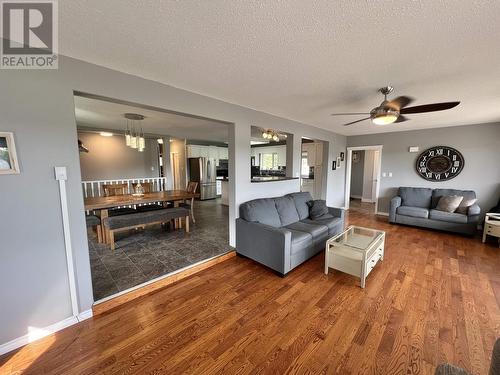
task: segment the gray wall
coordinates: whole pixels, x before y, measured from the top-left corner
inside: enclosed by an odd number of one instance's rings
[[[358,153],[358,162],[352,162],[351,175],[351,181],[350,194],[352,198],[354,196],[361,199],[363,191],[364,167],[364,159],[365,153],[364,149],[359,151],[354,151]]]
[[[479,203],[483,210],[487,210],[497,203],[500,193],[500,123],[494,124],[483,124],[443,128],[428,130],[387,133],[374,135],[354,136],[348,138],[348,146],[383,145],[382,156],[382,172],[393,172],[393,177],[382,177],[380,186],[379,205],[379,212],[388,212],[389,201],[396,193],[399,186],[467,189],[474,190],[477,194]],[[465,165],[463,171],[452,180],[439,182],[430,182],[420,177],[415,170],[415,161],[419,154],[427,148],[438,145],[442,145],[454,147],[462,153],[465,159]],[[409,146],[420,146],[420,153],[408,153]]]
[[[77,134],[74,109],[73,90],[225,121],[234,124],[229,127],[230,183],[230,243],[235,244],[235,219],[238,215],[239,204],[252,198],[276,196],[299,190],[299,180],[251,184],[248,163],[250,152],[250,127],[257,123],[294,134],[293,151],[293,174],[299,177],[301,136],[328,141],[328,166],[346,146],[346,137],[313,127],[214,99],[76,60],[60,56],[58,71],[0,71],[0,114],[0,130],[14,132],[22,174],[0,176],[0,206],[3,214],[0,225],[1,246],[0,251],[0,300],[2,304],[0,319],[0,344],[26,334],[29,327],[45,327],[71,316],[71,311],[58,187],[53,170],[53,166],[66,166],[68,170],[68,199],[71,236],[76,270],[79,310],[84,311],[90,308],[93,302],[81,182],[79,157],[76,145]],[[329,205],[342,206],[344,199],[344,168],[336,171],[328,170],[328,188],[326,199]]]
[[[145,177],[159,177],[158,164],[158,151],[156,139],[146,139],[146,147],[144,151],[140,152],[125,145],[125,137],[121,135],[115,135],[111,137],[104,137],[96,133],[80,132],[77,133],[79,138],[89,150],[89,153],[80,153],[80,163],[82,180],[104,180],[134,178]]]

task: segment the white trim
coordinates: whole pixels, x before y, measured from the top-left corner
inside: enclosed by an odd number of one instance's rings
[[[88,319],[93,317],[93,313],[92,309],[88,309],[90,310],[83,311],[83,312],[79,314],[77,318],[79,322],[81,322]]]
[[[376,215],[383,216],[387,216],[388,218],[389,214],[388,212],[384,212],[378,211],[377,210]]]
[[[358,195],[351,195],[350,198],[353,199],[357,199],[362,200],[362,196]]]
[[[67,175],[66,174],[66,167],[55,167],[55,171],[56,179],[59,183],[61,208],[63,224],[64,241],[65,245],[67,269],[71,301],[72,311],[72,315],[76,317],[79,313],[74,266],[73,261],[71,238],[69,220],[69,214],[67,201],[66,184]]]
[[[376,203],[376,200],[367,199],[365,198],[361,198],[361,202],[366,203]]]
[[[0,345],[0,355],[2,355],[30,343],[57,332],[67,327],[78,323],[78,317],[72,316],[63,320],[41,329],[36,333],[36,337],[34,337],[33,333],[25,335]]]
[[[346,167],[345,184],[345,201],[344,206],[349,209],[350,194],[351,184],[352,162],[352,152],[362,150],[379,150],[379,158],[378,162],[379,164],[377,180],[376,195],[377,198],[375,202],[375,212],[379,211],[378,210],[378,200],[380,188],[382,163],[382,155],[383,145],[374,145],[370,146],[365,146],[347,147]]]

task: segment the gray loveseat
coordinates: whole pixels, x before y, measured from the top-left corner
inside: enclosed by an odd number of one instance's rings
[[[344,211],[341,209],[328,207],[329,213],[315,220],[309,219],[309,208],[307,203],[313,199],[308,192],[300,192],[286,195],[282,197],[258,199],[247,202],[240,205],[240,217],[236,221],[236,253],[250,258],[270,268],[283,275],[324,249],[326,240],[342,231],[344,227]]]
[[[389,218],[389,222],[423,227],[459,233],[473,235],[476,231],[480,213],[480,208],[476,203],[469,208],[467,214],[454,213],[439,211],[435,209],[441,196],[446,196],[457,195],[462,196],[466,199],[476,198],[475,191],[448,189],[439,189],[404,187],[400,187],[397,196],[391,199]]]

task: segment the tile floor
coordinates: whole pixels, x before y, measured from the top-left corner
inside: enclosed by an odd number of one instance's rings
[[[220,199],[205,201],[195,201],[195,224],[191,223],[190,233],[185,235],[184,230],[178,230],[169,232],[156,225],[148,227],[144,230],[119,233],[116,237],[116,249],[114,253],[105,245],[97,243],[95,234],[89,230],[89,250],[94,297],[96,301],[130,288],[137,285],[209,258],[226,252],[231,249],[228,238],[228,207],[220,205]]]

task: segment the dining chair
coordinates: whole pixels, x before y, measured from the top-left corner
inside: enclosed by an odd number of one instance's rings
[[[123,183],[119,184],[103,184],[102,187],[104,191],[104,195],[108,197],[111,196],[115,196],[124,195],[128,194],[128,184],[126,183]]]
[[[178,206],[183,207],[189,210],[193,223],[195,223],[194,210],[193,211],[194,203],[194,198],[193,196],[190,200],[190,204],[185,201]],[[198,185],[198,182],[193,181],[189,181],[186,189],[188,193],[195,193],[197,189]]]

